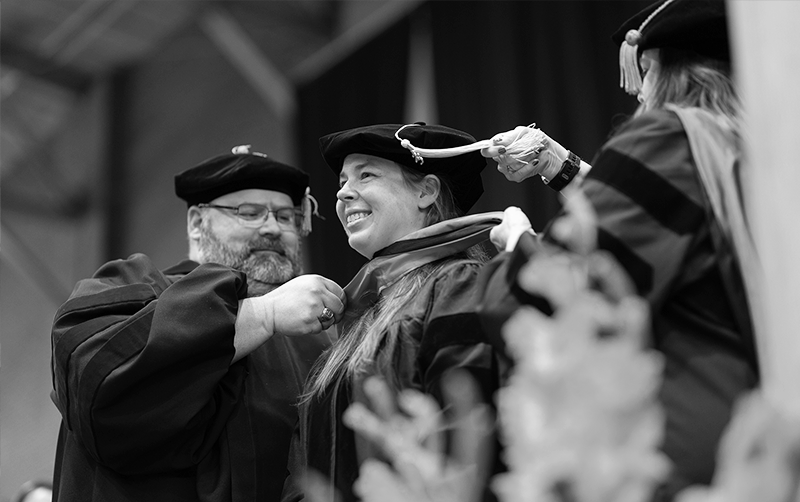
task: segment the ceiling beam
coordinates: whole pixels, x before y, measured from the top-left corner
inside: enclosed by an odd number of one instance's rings
[[[10,190],[3,193],[3,210],[18,212],[22,214],[50,219],[77,220],[84,218],[92,208],[92,203],[90,195],[87,190],[79,189],[74,193],[64,194],[56,200],[48,200],[30,195],[21,195]]]
[[[0,249],[0,255],[3,261],[11,264],[24,276],[30,280],[54,305],[58,306],[69,296],[71,289],[64,285],[60,277],[50,265],[46,259],[38,255],[43,250],[38,250],[26,244],[19,234],[4,221],[0,221],[2,229],[3,245]]]
[[[346,31],[315,53],[291,69],[288,76],[296,86],[313,80],[323,74],[399,20],[406,16],[421,4],[423,0],[405,0],[401,1],[389,1]]]
[[[209,9],[200,19],[200,25],[206,35],[260,96],[267,106],[274,110],[277,116],[283,119],[292,119],[297,108],[293,85],[270,60],[233,17],[223,9]]]
[[[103,35],[110,30],[113,25],[138,4],[135,0],[108,0],[104,1],[92,0],[85,4],[100,3],[104,8],[97,11],[96,17],[90,19],[82,17],[75,29],[72,37],[60,44],[52,44],[53,37],[45,41],[50,43],[46,46],[53,58],[64,64],[70,62],[94,43],[101,43]],[[89,20],[80,25],[85,19]]]
[[[92,85],[93,75],[71,67],[59,64],[52,60],[40,56],[26,49],[7,39],[1,39],[0,44],[0,58],[2,64],[22,72],[27,75],[44,80],[79,94],[83,93]]]

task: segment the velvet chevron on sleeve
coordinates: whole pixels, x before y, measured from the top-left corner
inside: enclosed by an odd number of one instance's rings
[[[598,233],[599,247],[612,251],[626,269],[636,285],[639,293],[653,304],[659,304],[677,279],[684,259],[706,220],[701,189],[684,131],[676,117],[669,118],[659,115],[644,115],[631,122],[601,150],[582,186],[597,211],[599,229]]]

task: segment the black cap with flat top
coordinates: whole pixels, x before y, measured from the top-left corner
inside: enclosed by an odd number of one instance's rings
[[[617,45],[622,44],[631,29],[641,33],[637,44],[640,56],[641,51],[652,48],[673,48],[693,51],[712,58],[726,61],[730,59],[725,0],[676,0],[668,1],[662,0],[649,6],[624,22],[620,28],[612,35],[612,41]]]
[[[408,169],[424,174],[434,174],[445,179],[450,183],[458,207],[466,213],[478,199],[483,192],[481,173],[486,165],[486,159],[477,151],[444,158],[425,158],[423,162],[416,161],[410,150],[404,147],[395,135],[399,131],[399,138],[409,140],[415,147],[427,149],[441,149],[458,147],[475,143],[475,138],[466,132],[440,125],[428,125],[423,123],[407,124],[383,124],[360,127],[333,133],[319,138],[320,149],[327,164],[338,175],[341,171],[345,158],[351,154],[362,154],[371,155],[393,161]]]
[[[635,95],[641,91],[643,83],[639,62],[642,51],[649,49],[673,49],[688,50],[713,59],[726,62],[730,60],[725,0],[662,0],[651,5],[629,19],[612,35],[612,41],[619,45],[620,87],[630,94]]]
[[[281,192],[290,196],[295,206],[300,206],[309,185],[309,177],[304,171],[277,161],[261,153],[251,152],[248,145],[233,148],[232,153],[220,155],[206,160],[195,166],[175,175],[175,191],[177,196],[186,201],[189,206],[209,202],[225,194],[246,189],[261,189]]]

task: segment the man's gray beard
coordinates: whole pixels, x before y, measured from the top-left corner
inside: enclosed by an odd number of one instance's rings
[[[199,242],[199,249],[204,261],[224,265],[242,271],[247,275],[248,285],[248,297],[259,296],[265,294],[302,273],[302,265],[300,261],[300,241],[295,252],[286,248],[280,240],[267,237],[258,237],[240,248],[233,247],[222,241],[204,224],[201,228],[201,236]],[[272,250],[275,252],[256,252],[259,250]]]

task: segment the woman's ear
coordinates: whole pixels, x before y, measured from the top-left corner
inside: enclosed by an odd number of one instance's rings
[[[187,216],[187,234],[190,241],[198,242],[202,234],[203,216],[203,212],[196,206],[192,206],[188,209]]]
[[[425,176],[421,184],[421,188],[419,196],[418,205],[419,209],[425,209],[434,204],[438,197],[441,187],[441,182],[437,176],[429,174]]]

